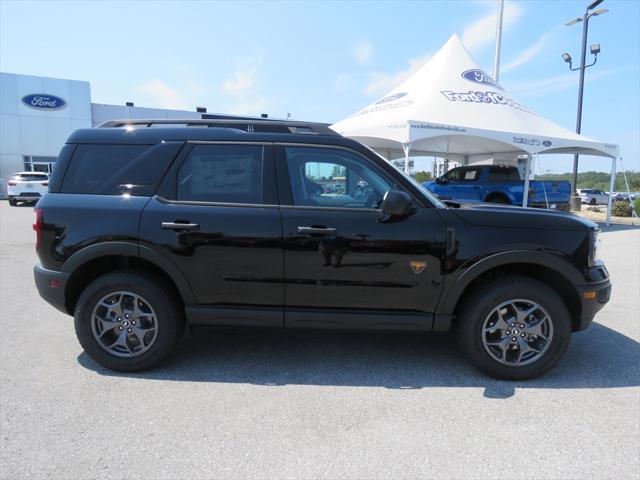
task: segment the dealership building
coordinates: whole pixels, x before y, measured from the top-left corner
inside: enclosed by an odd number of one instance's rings
[[[55,165],[56,157],[69,135],[75,130],[81,128],[90,128],[108,120],[119,119],[142,119],[203,118],[206,112],[205,108],[198,108],[194,111],[184,111],[135,107],[133,103],[128,102],[122,105],[99,104],[92,102],[90,84],[86,81],[71,80],[6,73],[0,72],[0,198],[6,198],[6,183],[13,174],[19,171],[36,171],[51,172]],[[205,118],[214,117],[207,114]]]

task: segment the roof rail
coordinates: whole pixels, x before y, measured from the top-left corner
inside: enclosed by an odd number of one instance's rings
[[[97,128],[150,127],[157,125],[193,127],[199,127],[230,128],[243,131],[249,133],[280,133],[325,135],[340,136],[336,131],[329,129],[329,124],[310,122],[302,122],[279,120],[249,119],[124,119],[122,120],[110,120],[98,125]]]

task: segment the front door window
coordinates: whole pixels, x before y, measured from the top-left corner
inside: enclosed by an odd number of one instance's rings
[[[285,150],[291,186],[293,205],[301,206],[377,209],[386,191],[399,188],[394,182],[364,159],[351,152],[335,149],[307,147],[287,147]]]

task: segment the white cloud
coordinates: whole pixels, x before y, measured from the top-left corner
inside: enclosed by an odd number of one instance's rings
[[[368,42],[360,42],[353,50],[353,55],[360,64],[366,64],[370,59],[373,53],[373,45]]]
[[[462,41],[469,50],[475,50],[485,46],[495,41],[497,22],[497,10],[494,5],[485,16],[481,17],[466,28],[462,35]],[[512,2],[505,2],[503,13],[503,31],[516,23],[522,13],[522,9],[519,4]]]
[[[160,108],[173,109],[186,109],[187,103],[183,95],[159,79],[153,79],[133,89],[151,98],[154,105]]]
[[[253,87],[254,83],[254,79],[259,63],[249,66],[238,67],[231,78],[228,78],[222,85],[223,91],[230,94],[239,94]]]
[[[418,58],[408,60],[409,65],[407,69],[394,73],[390,73],[374,72],[370,74],[369,82],[365,88],[365,93],[369,95],[382,95],[394,89],[418,70],[432,57],[433,53],[430,52]]]
[[[577,90],[579,78],[577,74],[573,73],[569,73],[530,82],[521,83],[511,89],[507,88],[510,92],[521,97],[528,97],[541,95],[545,95],[562,91],[572,88]],[[585,78],[586,83],[615,73],[615,69],[605,69],[589,74]]]
[[[254,60],[248,65],[238,66],[232,76],[223,82],[221,86],[222,91],[227,94],[231,101],[228,111],[233,114],[248,115],[256,115],[264,112],[268,104],[268,100],[257,92],[255,88],[256,83],[255,78],[260,64],[260,60]]]
[[[501,72],[507,72],[516,68],[528,62],[541,52],[549,39],[552,32],[547,32],[540,37],[534,44],[518,53],[515,58],[501,67]]]
[[[248,96],[237,99],[228,109],[229,113],[240,115],[258,115],[265,112],[266,108],[268,105],[268,100],[264,97],[257,94],[253,94]]]

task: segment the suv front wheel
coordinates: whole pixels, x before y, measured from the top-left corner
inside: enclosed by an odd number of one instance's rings
[[[76,335],[83,348],[92,359],[101,365],[110,369],[120,371],[140,371],[153,367],[169,354],[181,332],[184,324],[184,316],[174,295],[170,295],[171,287],[158,278],[137,272],[114,272],[99,277],[84,290],[77,303],[74,316]]]
[[[466,298],[456,314],[458,344],[466,355],[479,370],[495,378],[513,380],[523,380],[540,376],[554,366],[564,354],[569,344],[571,329],[570,315],[561,297],[553,290],[537,280],[521,276],[509,275],[494,278],[476,289]]]

